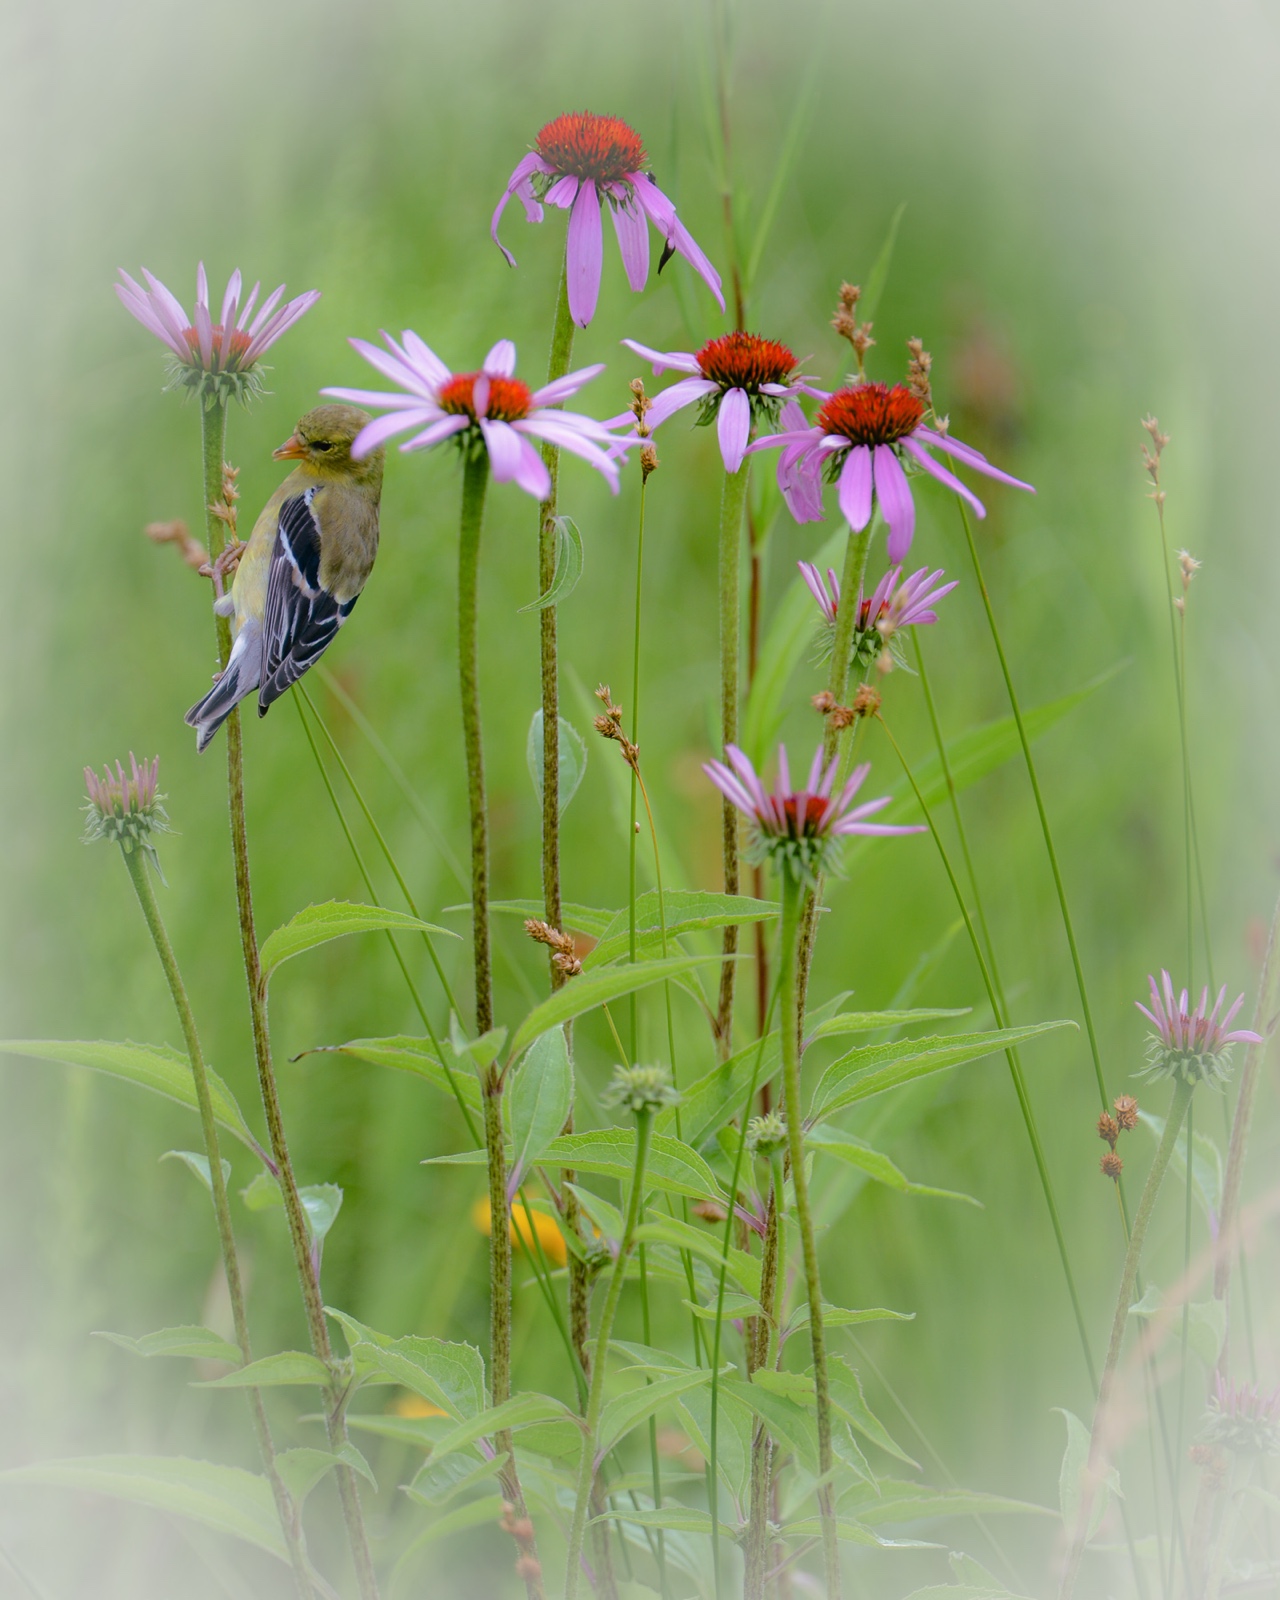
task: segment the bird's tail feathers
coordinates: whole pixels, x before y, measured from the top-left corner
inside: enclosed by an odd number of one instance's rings
[[[255,649],[246,629],[238,636],[226,668],[208,693],[186,712],[184,721],[197,730],[197,751],[203,752],[236,705],[258,687],[260,649]]]

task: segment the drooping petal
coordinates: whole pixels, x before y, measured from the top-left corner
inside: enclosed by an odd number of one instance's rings
[[[518,486],[539,501],[544,501],[550,493],[550,475],[540,453],[527,439],[517,434],[521,452],[520,461],[514,479]]]
[[[142,271],[158,309],[177,334],[193,325],[193,319],[188,316],[184,308],[168,288],[144,267]]]
[[[283,297],[286,285],[280,284],[265,300],[249,327],[249,331],[251,338],[257,335],[269,320],[276,307]]]
[[[719,386],[712,381],[699,377],[688,377],[681,380],[661,392],[654,398],[646,415],[646,421],[651,429],[656,428],[681,409],[717,391]]]
[[[503,483],[513,480],[521,468],[521,439],[508,422],[480,417],[479,425],[488,449],[492,474],[495,482]]]
[[[543,215],[542,208],[534,196],[530,180],[534,171],[546,171],[545,164],[536,152],[531,152],[522,158],[515,168],[491,219],[491,237],[504,255],[509,265],[515,267],[516,261],[511,252],[503,245],[498,237],[498,225],[509,199],[517,194],[524,204],[527,220],[534,223],[541,222]]]
[[[842,514],[853,530],[860,531],[867,526],[871,516],[872,498],[872,463],[871,450],[866,446],[855,446],[849,450],[841,470],[838,487],[838,500]]]
[[[948,436],[924,427],[915,429],[915,437],[935,448],[941,449],[962,463],[992,478],[1031,493],[1037,492],[1033,486],[1008,474],[993,466],[980,451]]]
[[[636,292],[643,290],[647,282],[650,255],[647,219],[638,206],[630,199],[611,205],[612,218],[629,285]]]
[[[574,175],[563,175],[552,184],[545,196],[546,203],[562,209],[571,209],[579,192],[580,180]]]
[[[701,375],[701,369],[695,356],[687,352],[660,352],[637,341],[624,338],[621,343],[643,359],[651,362],[655,375],[661,375],[664,371],[671,369],[694,375]]]
[[[896,565],[901,563],[909,550],[914,531],[915,515],[913,498],[904,472],[892,447],[878,444],[873,451],[875,488],[881,510],[888,525],[887,553],[890,561]]]
[[[567,233],[566,269],[570,310],[574,321],[581,327],[587,327],[595,313],[600,285],[602,258],[602,230],[599,195],[593,181],[587,180],[582,183],[570,217]]]
[[[924,448],[918,444],[914,438],[908,437],[901,441],[905,450],[926,471],[937,480],[966,500],[972,506],[978,518],[985,518],[985,507],[961,480],[932,458]]]
[[[485,373],[496,376],[511,377],[515,373],[517,355],[514,343],[508,339],[503,339],[494,344],[483,360],[482,369]]]
[[[320,394],[359,406],[421,411],[439,410],[430,402],[424,401],[420,396],[404,393],[364,390],[339,386],[330,386],[321,389]]]
[[[531,394],[531,404],[535,407],[559,405],[605,369],[605,363],[596,363],[567,374],[562,378],[545,385]]]
[[[725,304],[719,275],[678,218],[675,206],[648,174],[632,174],[637,199],[646,213],[663,234],[669,247],[685,257],[707,284],[723,311]]]
[[[258,358],[316,303],[320,297],[320,291],[312,290],[297,297],[275,314],[266,325],[252,338],[243,358],[245,364]]]
[[[578,417],[572,413],[545,412],[521,420],[511,425],[519,432],[543,439],[581,457],[602,473],[616,494],[618,487],[618,466],[616,461],[595,443],[592,436],[596,425],[588,419]],[[585,428],[577,424],[589,424]]]
[[[751,424],[751,411],[749,398],[745,390],[735,387],[725,394],[720,403],[717,426],[719,442],[726,472],[732,474],[740,469],[750,434]]]

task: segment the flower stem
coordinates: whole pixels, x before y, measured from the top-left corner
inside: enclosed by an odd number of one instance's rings
[[[1089,1003],[1088,994],[1064,885],[1042,796],[1030,743],[982,569],[969,515],[964,503],[957,495],[957,502],[974,571],[1020,741],[1059,903],[1060,911],[1081,1003],[1102,1110],[1107,1111],[1110,1105],[1102,1066],[1100,1049]]]
[[[157,902],[142,851],[121,852],[177,1011],[191,1067],[209,1171],[213,1202],[237,1344],[240,1348],[242,1366],[253,1361],[243,1287],[205,1060],[187,993]],[[260,1389],[252,1386],[247,1393],[263,1465],[273,1493],[300,1600],[309,1600],[313,1593],[303,1552],[300,1513],[276,1471],[273,1440]]]
[[[740,626],[740,571],[743,516],[751,463],[745,460],[736,472],[724,475],[719,535],[719,623],[721,671],[721,718],[722,750],[738,737]],[[722,965],[716,1028],[717,1058],[723,1063],[731,1054],[738,926],[731,924],[724,929],[722,949],[725,959]],[[738,812],[732,801],[722,799],[723,887],[725,894],[739,894],[739,865]]]
[[[831,1415],[818,1258],[804,1165],[799,1042],[801,1027],[797,973],[797,939],[803,890],[800,882],[784,867],[782,889],[782,921],[779,980],[781,1045],[787,1139],[810,1313],[809,1330],[812,1355],[817,1419],[820,1485],[818,1499],[828,1600],[841,1600],[841,1582],[833,1486],[829,1478],[833,1464]]]
[[[764,1600],[766,1571],[769,1546],[769,1518],[772,1482],[772,1439],[766,1426],[757,1418],[752,1432],[748,1521],[744,1544],[744,1600]],[[757,1349],[748,1356],[757,1370],[768,1362],[777,1347],[778,1287],[785,1279],[785,1217],[782,1161],[779,1154],[770,1160],[772,1182],[761,1268],[761,1305],[765,1315],[758,1321]]]
[[[290,1159],[272,1058],[267,1012],[266,983],[261,969],[254,920],[244,799],[242,730],[238,710],[233,709],[226,722],[229,806],[238,915],[249,1000],[256,1067],[277,1181],[280,1186],[313,1352],[320,1361],[332,1368],[333,1356],[319,1285],[313,1268],[308,1229]],[[225,407],[216,400],[202,412],[206,524],[210,553],[216,558],[223,548],[223,523],[211,510],[221,496],[226,420]],[[361,1599],[377,1600],[378,1588],[364,1523],[356,1479],[352,1468],[341,1464],[335,1472]],[[344,1419],[345,1389],[335,1382],[324,1393],[327,1432],[331,1449],[336,1455],[348,1441]],[[229,621],[219,615],[216,620],[220,655],[224,668],[230,652]]]
[[[468,779],[475,1004],[475,1021],[478,1034],[485,1034],[493,1027],[492,982],[489,929],[487,819],[479,697],[477,623],[478,559],[488,475],[488,455],[483,449],[475,449],[465,460],[459,539],[458,623],[459,676]]]
[[[624,1229],[601,1314],[591,1366],[590,1385],[578,1477],[575,1505],[570,1534],[565,1585],[565,1600],[575,1600],[578,1591],[586,1519],[596,1467],[596,1438],[603,1401],[605,1372],[610,1334],[626,1275],[626,1269],[643,1203],[645,1171],[652,1129],[652,1111],[647,1107],[636,1112],[637,1132],[635,1164]]]
[[[550,605],[539,612],[543,727],[542,850],[544,917],[554,929],[562,926],[559,851],[559,740],[557,622],[556,606]],[[553,583],[556,561],[559,448],[544,442],[541,452],[551,480],[547,498],[539,507],[539,592],[544,595]],[[562,264],[548,368],[548,384],[565,376],[569,368],[575,329],[568,303],[567,254]],[[563,971],[551,961],[549,968],[553,993],[567,980]]]
[[[638,747],[640,735],[640,661],[644,543],[647,476],[642,474],[639,503],[635,588],[631,704],[630,709],[631,739]],[[637,958],[637,935],[636,922],[639,779],[638,767],[633,764],[631,768],[629,846],[629,958],[633,965]],[[637,996],[633,993],[629,1000],[631,1057],[633,1061],[638,1060],[638,1019]]]
[[[1145,1237],[1161,1184],[1191,1102],[1195,1084],[1180,1078],[1175,1080],[1174,1095],[1162,1136],[1133,1220],[1095,1410],[1076,1523],[1060,1589],[1060,1600],[1071,1600],[1087,1537],[1094,1492],[1104,1473],[1107,1450],[1107,1415]]]

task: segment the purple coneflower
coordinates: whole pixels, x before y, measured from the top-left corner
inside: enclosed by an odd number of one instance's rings
[[[871,519],[874,494],[889,529],[887,546],[890,562],[901,562],[909,551],[914,529],[914,503],[900,454],[967,500],[980,518],[986,510],[969,489],[931,456],[925,446],[944,451],[961,463],[1002,482],[1033,492],[1033,487],[993,467],[980,452],[924,425],[925,403],[904,384],[859,383],[826,396],[814,426],[792,429],[757,440],[751,451],[781,445],[777,480],[794,518],[800,522],[822,520],[821,477],[824,469],[830,481],[837,481],[840,510],[852,529],[861,531]]]
[[[351,339],[350,344],[384,375],[404,388],[400,394],[332,387],[322,393],[357,404],[389,408],[389,413],[368,425],[355,439],[352,454],[361,458],[399,432],[421,429],[400,447],[405,451],[427,448],[459,435],[464,446],[478,444],[487,451],[495,482],[512,481],[541,502],[551,488],[547,468],[530,438],[541,439],[577,454],[601,472],[615,494],[618,488],[618,465],[612,454],[622,443],[600,421],[557,407],[603,369],[602,363],[582,368],[533,392],[515,376],[516,348],[510,340],[501,340],[490,349],[479,372],[453,374],[411,329],[404,331],[402,345],[383,332],[390,354],[363,340]]]
[[[933,605],[957,586],[958,580],[939,585],[944,570],[923,567],[899,584],[901,565],[890,568],[867,598],[860,588],[854,622],[852,661],[869,662],[905,626],[934,624],[937,620]],[[840,597],[839,581],[834,569],[828,569],[825,581],[814,563],[799,561],[797,565],[829,628],[834,628]]]
[[[1197,1008],[1191,1012],[1186,988],[1176,998],[1169,972],[1163,970],[1160,985],[1149,975],[1151,1007],[1134,1002],[1155,1028],[1148,1047],[1148,1064],[1142,1075],[1148,1077],[1171,1076],[1192,1083],[1206,1081],[1221,1084],[1229,1075],[1230,1047],[1237,1042],[1262,1043],[1261,1036],[1249,1029],[1231,1030],[1231,1024],[1244,1002],[1243,994],[1219,1017],[1228,991],[1223,985],[1210,1012],[1208,1008],[1209,990],[1204,988]]]
[[[129,774],[117,760],[115,772],[107,765],[101,778],[88,766],[84,772],[88,801],[85,843],[105,839],[118,843],[125,855],[140,848],[160,874],[159,861],[150,837],[155,833],[171,831],[158,787],[158,757],[140,766],[131,751]]]
[[[166,345],[175,359],[170,387],[184,387],[244,403],[261,391],[259,359],[321,296],[313,289],[280,306],[286,286],[280,285],[253,315],[260,285],[255,283],[241,309],[241,271],[233,271],[224,295],[218,323],[212,322],[206,267],[198,264],[195,310],[190,317],[169,289],[144,268],[145,288],[120,268],[122,282],[113,286],[124,307],[145,327]]]
[[[771,858],[798,879],[811,882],[828,863],[833,846],[846,835],[895,835],[923,831],[921,827],[878,823],[867,820],[890,802],[888,795],[853,807],[853,800],[870,770],[869,763],[856,767],[839,794],[832,794],[840,758],[834,756],[825,766],[821,746],[815,754],[805,787],[793,791],[785,746],[778,746],[778,776],[772,794],[766,791],[747,755],[732,743],[726,747],[726,762],[712,761],[703,765],[712,782],[754,825],[758,853]]]
[[[725,470],[732,474],[740,469],[754,424],[778,425],[780,412],[787,428],[798,429],[807,425],[798,405],[782,405],[798,392],[819,395],[803,381],[791,350],[783,344],[748,332],[734,331],[708,341],[696,352],[660,352],[627,338],[621,343],[653,364],[655,375],[669,369],[688,375],[654,397],[643,420],[651,430],[685,407],[700,403],[699,426],[717,420],[718,436]],[[612,426],[625,420],[625,415],[611,420]]]
[[[719,275],[678,218],[675,207],[646,170],[647,158],[640,136],[618,118],[583,112],[560,115],[541,129],[534,149],[518,163],[492,217],[491,234],[511,266],[516,260],[498,238],[498,224],[511,196],[521,199],[529,222],[542,222],[542,202],[570,211],[566,251],[569,306],[574,321],[585,328],[594,314],[598,297],[602,260],[601,199],[609,205],[629,283],[637,293],[646,286],[649,267],[649,221],[657,227],[666,239],[659,271],[673,253],[682,254],[705,281],[723,310],[724,304]]]
[[[1239,1454],[1274,1454],[1280,1447],[1280,1388],[1264,1395],[1258,1384],[1233,1386],[1225,1381],[1220,1373],[1214,1373],[1214,1394],[1210,1399],[1209,1413],[1202,1436],[1209,1442],[1221,1445]]]

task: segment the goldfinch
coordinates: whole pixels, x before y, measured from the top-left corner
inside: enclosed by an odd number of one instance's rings
[[[351,456],[352,442],[371,419],[366,412],[348,405],[330,403],[303,415],[290,438],[272,454],[274,459],[299,462],[265,505],[241,554],[231,591],[215,601],[215,611],[232,618],[234,640],[228,664],[209,693],[186,713],[185,721],[197,729],[197,749],[203,751],[237,703],[257,688],[259,716],[317,661],[352,611],[372,568],[377,551],[384,450],[379,448],[358,461]]]

